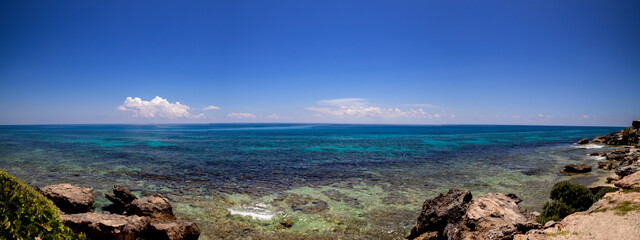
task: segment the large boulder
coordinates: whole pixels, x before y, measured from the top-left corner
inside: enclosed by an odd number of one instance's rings
[[[424,202],[422,209],[418,217],[416,225],[411,229],[411,233],[406,237],[409,239],[414,239],[418,237],[427,235],[432,236],[444,237],[445,233],[445,229],[455,229],[454,225],[458,224],[462,217],[466,212],[468,205],[472,198],[471,193],[465,189],[450,189],[447,194],[441,194],[433,199],[429,199]]]
[[[141,238],[147,229],[150,222],[150,217],[132,216],[128,216],[112,214],[105,214],[90,212],[91,213],[67,214],[60,215],[60,217],[64,225],[77,232],[82,232],[86,234],[89,239],[96,240],[106,239],[123,240],[133,240]]]
[[[628,189],[639,187],[640,187],[640,172],[636,172],[632,174],[627,176],[626,176],[620,180],[614,182],[614,185],[621,188]]]
[[[531,229],[538,229],[543,227],[535,222],[537,214],[529,212],[525,209],[518,206],[519,199],[498,193],[490,193],[486,196],[482,196],[474,197],[469,206],[460,226],[459,233],[459,239],[511,239],[516,234],[523,233]]]
[[[129,207],[132,202],[138,198],[130,192],[125,186],[119,186],[115,185],[112,190],[113,194],[105,193],[105,197],[113,203],[103,209],[109,212],[119,214],[123,214]]]
[[[589,139],[588,138],[585,138],[581,139],[581,140],[576,143],[578,144],[587,144],[589,143]]]
[[[200,234],[200,230],[195,223],[181,220],[174,221],[152,221],[149,225],[146,237],[149,239],[166,240],[194,240],[198,239]]]
[[[591,165],[587,164],[571,164],[563,166],[565,167],[563,171],[569,173],[582,173],[591,172],[592,168],[591,169]]]
[[[139,199],[132,201],[127,210],[127,215],[149,216],[154,220],[174,220],[176,219],[173,213],[171,205],[168,200],[159,194],[156,195]]]
[[[53,201],[56,206],[62,211],[66,213],[81,213],[93,211],[94,205],[93,188],[85,188],[73,186],[70,184],[56,184],[58,185],[53,185],[42,187],[38,189],[42,194]]]

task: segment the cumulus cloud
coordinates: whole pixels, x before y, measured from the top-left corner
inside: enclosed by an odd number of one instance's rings
[[[127,111],[133,112],[133,117],[152,118],[166,118],[170,119],[183,118],[188,118],[192,116],[189,112],[190,107],[180,104],[179,102],[171,103],[169,101],[158,96],[150,101],[144,101],[140,98],[136,97],[135,98],[129,97],[126,98],[123,104],[118,107],[118,110]],[[195,117],[201,118],[205,116],[201,114]]]
[[[230,118],[243,119],[255,119],[256,117],[256,115],[251,113],[231,113],[226,116]]]
[[[217,110],[221,109],[220,107],[212,105],[209,106],[205,107],[204,106],[203,110]]]
[[[307,107],[306,109],[317,113],[317,116],[329,116],[345,118],[350,117],[359,118],[363,117],[374,118],[439,118],[443,116],[439,114],[431,114],[423,110],[421,107],[417,108],[381,107],[371,106],[365,99],[359,98],[343,98],[341,99],[334,99],[318,101],[317,106]]]

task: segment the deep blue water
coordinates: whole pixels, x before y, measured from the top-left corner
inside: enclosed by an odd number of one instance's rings
[[[9,172],[33,186],[67,182],[94,187],[98,192],[107,190],[115,183],[129,185],[134,191],[200,195],[242,194],[257,200],[261,197],[308,187],[326,186],[345,191],[353,191],[352,184],[363,184],[372,189],[379,188],[386,192],[394,191],[395,201],[418,198],[414,201],[405,201],[408,206],[418,205],[424,198],[451,187],[466,187],[477,193],[496,191],[514,192],[525,199],[524,205],[534,209],[545,200],[544,193],[550,183],[567,177],[558,173],[562,165],[569,163],[595,162],[587,154],[598,149],[581,148],[572,144],[584,137],[592,138],[622,129],[618,127],[496,126],[482,126],[341,125],[292,124],[209,124],[205,125],[70,125],[0,126],[0,169]],[[595,178],[600,173],[596,171],[588,176]],[[370,204],[385,204],[372,199]]]

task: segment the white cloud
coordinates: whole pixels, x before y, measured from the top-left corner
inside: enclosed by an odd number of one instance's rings
[[[280,117],[280,116],[274,113],[272,114],[267,116],[267,118],[274,119],[279,119]]]
[[[519,115],[515,115],[511,116],[511,119],[519,119],[522,117]]]
[[[582,118],[584,119],[588,119],[591,117],[588,115],[582,115]]]
[[[205,107],[204,106],[203,110],[218,110],[222,108],[212,105],[209,106]]]
[[[443,116],[440,114],[430,114],[421,108],[408,108],[390,107],[386,108],[384,107],[370,106],[366,100],[361,98],[345,98],[341,99],[335,99],[318,101],[317,104],[322,106],[316,106],[308,107],[305,109],[319,113],[315,116],[324,117],[357,118],[367,117],[368,118],[439,118]]]
[[[318,105],[327,106],[361,106],[368,105],[368,104],[365,99],[359,98],[343,98],[341,99],[336,99],[322,100],[317,102]]]
[[[230,118],[243,119],[255,119],[256,117],[256,115],[251,113],[231,113],[226,116]]]
[[[122,105],[118,107],[118,110],[127,111],[133,112],[133,117],[154,118],[169,118],[167,119],[186,118],[191,117],[189,111],[190,107],[183,105],[178,102],[172,103],[158,96],[150,101],[144,101],[137,97],[133,98],[131,97],[127,97]],[[199,115],[195,117],[205,117]]]

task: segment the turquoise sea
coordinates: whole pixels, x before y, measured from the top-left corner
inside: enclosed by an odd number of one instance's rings
[[[115,184],[125,185],[140,197],[159,193],[169,198],[178,217],[195,221],[203,232],[200,239],[402,239],[414,223],[423,201],[451,188],[468,188],[475,195],[491,192],[514,193],[524,200],[520,205],[538,211],[547,198],[550,185],[562,179],[589,185],[608,173],[596,168],[598,157],[588,156],[590,152],[610,150],[608,146],[592,145],[580,146],[573,144],[583,137],[591,138],[622,129],[622,127],[590,127],[451,125],[436,126],[400,125],[252,124],[207,124],[203,125],[66,125],[0,126],[0,168],[34,187],[60,183],[66,183],[93,188],[98,211],[109,203],[103,196]],[[570,176],[559,173],[564,164],[589,163],[595,167],[592,173]],[[278,223],[283,220],[294,221],[292,228],[285,228]]]

